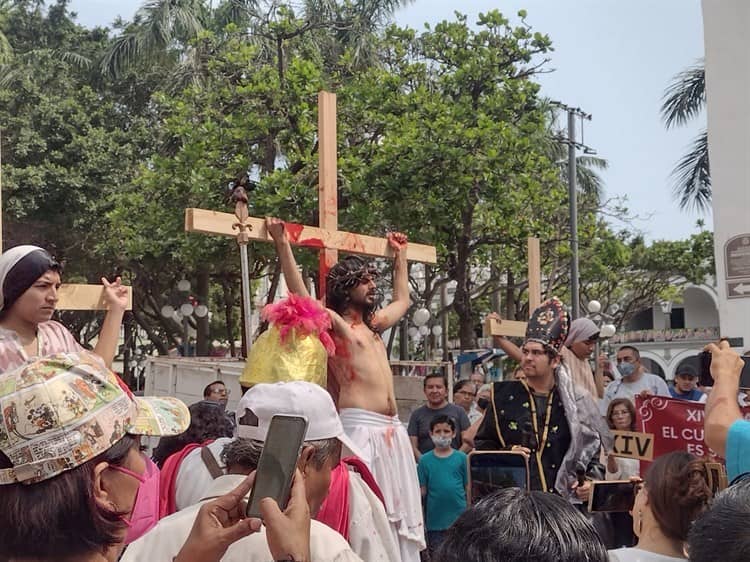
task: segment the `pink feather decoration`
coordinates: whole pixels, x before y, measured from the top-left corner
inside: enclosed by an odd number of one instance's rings
[[[295,333],[299,337],[304,337],[310,335],[317,335],[330,357],[335,354],[335,345],[329,332],[332,326],[328,311],[317,301],[310,297],[299,296],[291,293],[287,298],[275,303],[267,305],[263,308],[261,314],[262,318],[278,328],[281,342],[285,343],[289,337]]]

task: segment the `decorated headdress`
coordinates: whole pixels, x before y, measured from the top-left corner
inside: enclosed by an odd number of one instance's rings
[[[560,349],[565,341],[569,330],[569,318],[562,302],[558,298],[554,297],[543,303],[537,308],[533,312],[527,324],[525,340],[540,343],[546,348],[550,349],[557,353]]]

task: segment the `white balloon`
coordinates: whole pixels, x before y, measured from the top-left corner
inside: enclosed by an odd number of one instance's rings
[[[419,331],[420,335],[425,336],[426,336],[430,333],[430,329],[428,326],[424,325],[419,327]]]
[[[441,336],[443,332],[442,327],[443,326],[437,325],[436,325],[432,327],[432,334],[437,337]]]
[[[412,321],[415,326],[420,327],[424,325],[429,321],[430,317],[430,312],[427,308],[422,308],[415,311],[413,315]]]
[[[185,279],[183,279],[179,281],[177,286],[178,290],[182,292],[186,292],[190,291],[191,285],[189,281]]]
[[[610,338],[615,335],[616,331],[616,327],[612,324],[604,324],[601,328],[600,333],[600,337],[605,338]]]
[[[202,304],[201,304],[197,306],[196,306],[194,310],[195,315],[200,318],[205,317],[208,313],[208,307]]]
[[[180,311],[183,316],[189,316],[193,313],[194,309],[193,305],[189,303],[185,303],[180,306]]]
[[[165,318],[170,318],[174,316],[175,310],[171,305],[164,305],[161,309],[161,315]]]
[[[413,326],[411,327],[409,327],[407,331],[408,335],[413,338],[414,337],[418,335],[419,335],[419,329]]]
[[[588,303],[587,308],[589,312],[589,313],[594,314],[599,313],[601,310],[601,303],[596,300],[592,300]]]

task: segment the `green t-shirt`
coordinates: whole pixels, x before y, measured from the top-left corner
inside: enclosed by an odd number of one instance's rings
[[[467,465],[467,455],[460,451],[454,450],[450,456],[443,458],[435,456],[434,451],[430,451],[421,456],[418,466],[419,485],[427,488],[426,505],[426,530],[431,531],[441,531],[449,528],[466,508],[467,499],[465,489],[468,482]]]

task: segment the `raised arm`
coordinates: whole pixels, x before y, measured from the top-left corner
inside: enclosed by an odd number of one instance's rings
[[[282,272],[284,276],[289,291],[297,295],[308,297],[310,296],[298,267],[291,248],[285,227],[284,222],[279,219],[271,217],[266,217],[266,228],[274,243],[277,255],[281,263]]]
[[[388,233],[388,242],[394,253],[393,292],[393,301],[378,312],[373,320],[373,325],[378,331],[382,332],[398,323],[407,311],[410,305],[410,298],[408,280],[408,268],[406,255],[407,243],[407,236],[399,232]]]
[[[493,336],[493,345],[500,348],[512,359],[520,363],[524,359],[520,348],[504,336]],[[493,312],[488,315],[500,324],[502,321],[501,317],[495,312]]]
[[[740,375],[743,367],[743,361],[737,353],[731,350],[727,341],[723,340],[717,345],[712,343],[704,349],[711,353],[711,374],[714,379],[714,385],[708,397],[705,408],[705,440],[709,447],[723,457],[727,457],[726,442],[730,427],[737,421],[743,419],[737,401]]]
[[[102,283],[105,287],[104,294],[104,299],[108,306],[108,310],[105,316],[98,338],[97,343],[93,350],[95,354],[102,358],[107,367],[111,367],[114,359],[117,353],[121,326],[124,314],[128,304],[128,295],[127,288],[121,284],[121,280],[118,276],[114,283],[109,283],[106,278],[102,278]]]

